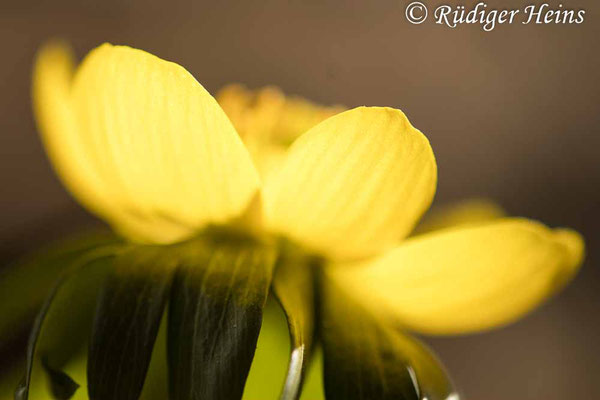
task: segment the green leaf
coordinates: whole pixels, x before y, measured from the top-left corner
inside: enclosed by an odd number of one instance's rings
[[[248,377],[244,389],[243,400],[275,400],[280,398],[282,388],[285,382],[290,360],[290,354],[291,342],[287,319],[285,314],[277,301],[271,296],[263,310],[263,319],[256,349]],[[322,360],[321,353],[318,348],[312,347],[310,364],[306,375],[305,382],[302,386],[302,394],[300,399],[309,400],[320,400],[324,399],[322,380]]]
[[[50,390],[54,398],[58,400],[69,400],[74,394],[80,386],[66,373],[49,365],[47,361],[43,358],[42,364],[49,378],[50,384]]]
[[[299,398],[310,358],[314,333],[314,274],[313,270],[317,261],[299,252],[291,246],[287,246],[280,256],[273,282],[274,293],[285,313],[287,319],[291,342],[291,351],[286,379],[280,399],[285,400],[295,400]]]
[[[111,267],[111,272],[101,291],[95,316],[88,358],[88,388],[90,397],[96,400],[137,400],[142,390],[169,291],[172,273],[175,269],[176,259],[171,257],[167,247],[149,246],[132,246],[116,256]]]
[[[431,400],[458,399],[441,364],[423,344],[364,311],[341,290],[328,282],[322,282],[322,325],[320,330],[324,351],[324,368],[325,392],[328,400],[345,400],[388,399],[401,400],[426,399]]]
[[[34,325],[30,338],[28,348],[26,372],[24,382],[18,389],[15,397],[20,400],[48,398],[48,388],[45,381],[50,378],[50,386],[55,388],[65,383],[54,380],[58,375],[49,374],[42,364],[42,360],[54,370],[61,370],[73,356],[84,349],[92,322],[93,313],[99,288],[106,275],[108,263],[113,256],[115,249],[108,247],[97,250],[92,250],[80,257],[69,266],[52,291],[42,308]]]
[[[263,310],[261,329],[249,373],[244,387],[243,400],[278,400],[284,385],[289,362],[290,346],[290,336],[286,317],[278,302],[270,295]]]
[[[9,343],[27,328],[34,318],[36,313],[52,289],[61,274],[68,268],[72,266],[75,261],[89,250],[112,245],[121,242],[116,236],[105,233],[93,233],[80,236],[48,246],[0,271],[0,351],[3,345]]]
[[[262,309],[267,298],[275,255],[271,247],[246,238],[234,239],[213,235],[185,244],[176,249],[182,262],[175,275],[169,308],[168,337],[169,378],[170,400],[240,399],[253,357],[261,325]]]
[[[165,311],[162,318],[152,354],[150,364],[146,376],[143,389],[141,394],[139,400],[165,400],[169,398],[168,391],[168,384],[167,339],[167,314]]]
[[[300,400],[324,400],[325,398],[323,380],[323,353],[320,346],[315,346],[313,349],[311,358],[306,375],[300,398]]]

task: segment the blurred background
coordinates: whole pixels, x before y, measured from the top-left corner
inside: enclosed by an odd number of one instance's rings
[[[384,105],[401,108],[432,143],[440,170],[436,205],[475,196],[495,199],[512,214],[533,217],[553,226],[571,226],[584,234],[588,245],[586,264],[572,285],[539,310],[516,324],[489,333],[453,338],[426,338],[442,359],[468,400],[600,398],[600,270],[600,161],[600,56],[598,51],[600,3],[590,0],[564,0],[564,8],[586,9],[585,22],[580,25],[508,25],[487,33],[477,25],[450,29],[427,21],[421,25],[409,25],[403,13],[408,1],[300,1],[226,2],[135,0],[93,0],[15,1],[0,0],[0,188],[0,266],[49,240],[99,224],[68,196],[51,170],[34,127],[30,102],[30,76],[35,50],[48,38],[59,36],[71,41],[80,57],[103,41],[138,47],[183,65],[213,94],[227,82],[241,82],[253,88],[269,84],[325,104]],[[488,8],[525,7],[529,1],[489,1]],[[422,0],[431,10],[440,2]]]

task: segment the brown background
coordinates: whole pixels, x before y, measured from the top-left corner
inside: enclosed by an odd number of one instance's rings
[[[564,0],[565,7],[587,9],[585,24],[569,26],[502,26],[488,34],[476,26],[451,29],[428,22],[415,27],[404,20],[405,1],[371,0],[340,2],[297,1],[283,2],[170,2],[133,0],[9,2],[0,0],[0,176],[0,259],[3,263],[49,239],[96,223],[66,194],[51,171],[35,131],[30,108],[29,91],[32,58],[41,41],[57,35],[71,40],[80,56],[103,41],[139,47],[185,66],[212,92],[227,82],[240,81],[252,87],[274,83],[288,92],[303,95],[320,102],[353,105],[387,105],[402,108],[415,125],[430,137],[440,167],[437,203],[473,196],[488,196],[501,202],[511,213],[540,219],[551,225],[567,225],[584,232],[588,246],[587,262],[574,283],[559,297],[519,323],[495,332],[466,337],[429,339],[468,399],[535,399],[600,398],[600,316],[600,281],[597,266],[600,261],[600,167],[598,161],[600,113],[599,3],[589,0]],[[525,6],[529,1],[489,1],[490,6]],[[422,0],[429,6],[438,6],[442,1]]]

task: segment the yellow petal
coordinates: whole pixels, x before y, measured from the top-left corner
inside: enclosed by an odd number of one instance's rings
[[[374,261],[362,265],[333,267],[329,271],[328,277],[337,281],[358,301],[373,311],[396,319],[410,329],[430,334],[452,334],[474,332],[509,323],[531,310],[554,293],[573,277],[582,260],[584,244],[580,235],[570,230],[552,230],[539,223],[525,219],[505,218],[488,224],[446,230],[409,239],[405,243]]]
[[[120,230],[130,232],[133,236],[137,232],[143,232],[150,222],[136,214],[123,210],[122,206],[113,201],[116,197],[98,174],[91,162],[84,145],[71,104],[70,93],[75,64],[71,49],[63,42],[51,42],[42,48],[38,54],[33,73],[32,97],[35,117],[45,148],[57,174],[67,188],[80,203],[94,213],[109,221],[119,221]],[[180,230],[167,223],[161,231],[169,236]]]
[[[52,159],[66,184],[84,205],[133,238],[153,242],[172,242],[183,238],[211,223],[222,223],[236,216],[243,211],[259,186],[259,178],[247,152],[229,120],[213,98],[183,67],[160,59],[145,52],[127,47],[104,44],[88,55],[71,81],[56,71],[61,64],[42,54],[38,61],[34,82],[34,101],[38,118]],[[60,117],[47,117],[53,113]]]
[[[411,235],[416,235],[438,230],[452,227],[472,225],[484,223],[506,216],[505,211],[497,204],[490,200],[474,198],[443,206],[438,208],[434,207],[424,217],[418,224]]]
[[[70,103],[69,95],[74,68],[74,60],[70,48],[60,42],[51,42],[38,53],[33,75],[32,95],[35,114],[38,127],[41,132],[45,147],[59,176],[71,192],[87,207],[97,212],[105,212],[106,191],[103,185],[86,156],[82,141],[77,129]]]
[[[401,111],[389,108],[361,107],[331,117],[302,135],[292,146],[282,166],[269,177],[265,184],[265,216],[272,229],[292,238],[315,251],[339,258],[356,258],[370,255],[392,246],[409,233],[418,219],[431,203],[436,186],[436,165],[432,150],[425,136],[412,126]]]

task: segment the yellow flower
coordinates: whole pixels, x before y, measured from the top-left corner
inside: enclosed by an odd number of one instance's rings
[[[345,110],[342,106],[323,107],[298,96],[286,97],[277,87],[265,87],[255,91],[250,90],[239,84],[230,84],[219,91],[215,98],[231,120],[251,155],[261,175],[265,178],[269,171],[274,170],[285,158],[287,149],[292,142],[309,129],[326,119]]]
[[[229,224],[242,216],[251,205],[261,208],[260,231],[283,237],[328,260],[323,277],[346,293],[357,303],[382,318],[395,320],[414,331],[441,334],[474,332],[510,322],[532,309],[567,282],[582,262],[584,244],[579,234],[567,229],[552,229],[528,219],[505,217],[452,226],[407,238],[433,199],[437,180],[436,162],[428,140],[399,110],[381,107],[361,107],[338,113],[339,108],[320,108],[303,100],[287,98],[271,87],[253,94],[240,86],[229,87],[218,96],[222,107],[183,67],[133,48],[105,44],[92,51],[76,69],[66,46],[55,44],[42,49],[35,68],[33,91],[36,116],[49,156],[67,188],[85,206],[132,240],[156,243],[170,243],[184,239],[211,225]]]

